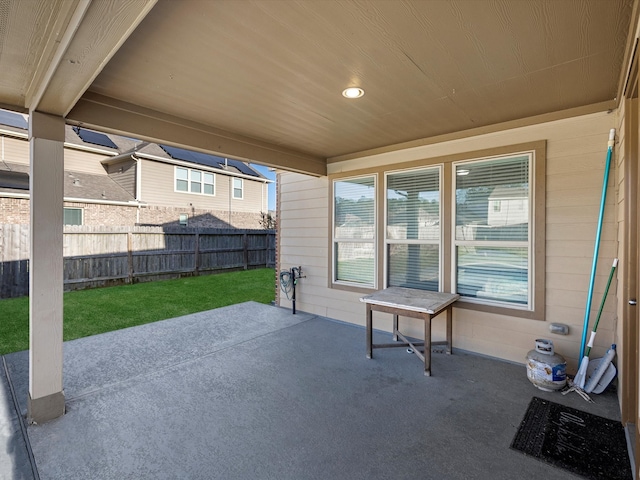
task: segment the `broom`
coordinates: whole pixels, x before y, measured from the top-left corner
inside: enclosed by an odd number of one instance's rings
[[[610,129],[603,181],[600,208],[594,248],[594,252],[588,293],[587,298],[580,351],[578,358],[583,357],[584,353],[588,329],[590,312],[597,265],[600,239],[602,228],[604,214],[607,189],[612,152],[615,142],[615,129]]]
[[[591,333],[590,338],[585,351],[585,354],[580,364],[578,372],[575,377],[573,383],[580,388],[584,389],[586,373],[589,363],[589,354],[594,342],[598,325],[604,306],[612,279],[618,263],[618,259],[616,257],[613,262],[607,283],[599,309],[593,329]]]

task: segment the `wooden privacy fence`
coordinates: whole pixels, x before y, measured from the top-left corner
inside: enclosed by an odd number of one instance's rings
[[[165,230],[155,227],[64,227],[64,280],[65,290],[69,290],[213,273],[225,271],[275,266],[275,234],[273,230],[195,229]],[[29,256],[29,225],[0,225],[0,299],[28,295],[29,287],[28,260]]]

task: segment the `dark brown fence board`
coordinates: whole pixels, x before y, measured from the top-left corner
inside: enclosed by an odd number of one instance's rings
[[[64,271],[63,278],[66,290],[70,290],[185,276],[214,273],[222,271],[275,266],[275,232],[263,230],[206,229],[202,230],[186,229],[167,231],[152,227],[80,227],[65,227],[64,242]],[[28,259],[29,254],[29,225],[0,225],[0,299],[27,295],[29,288]]]

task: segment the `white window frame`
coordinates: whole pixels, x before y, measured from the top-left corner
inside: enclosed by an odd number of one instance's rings
[[[457,247],[461,246],[490,247],[504,247],[527,248],[527,305],[511,302],[462,296],[459,301],[464,302],[533,312],[535,307],[535,253],[534,249],[535,227],[535,197],[536,193],[535,176],[535,151],[526,151],[524,152],[516,152],[503,155],[461,161],[452,163],[452,172],[451,230],[451,291],[457,293],[458,274],[457,263]],[[457,214],[456,191],[457,182],[456,169],[459,165],[471,166],[479,163],[524,156],[528,156],[528,225],[526,241],[468,240],[456,240],[456,222]],[[489,202],[488,208],[494,208]]]
[[[233,199],[243,200],[244,196],[244,182],[242,178],[236,177],[232,177],[232,195]],[[236,196],[236,190],[239,189],[240,191],[240,196]],[[236,181],[237,179],[240,183],[240,187],[236,187]]]
[[[212,172],[180,166],[174,166],[174,193],[210,196],[215,196],[216,191],[215,187],[216,181],[216,174]],[[185,181],[187,182],[187,190],[180,190],[177,188],[178,180]],[[187,179],[178,179],[178,170],[187,170]],[[192,191],[192,183],[196,183],[200,185],[200,192],[196,192]],[[205,193],[205,185],[211,185],[213,193]],[[212,183],[208,182],[205,182],[205,175],[212,175]],[[200,174],[200,180],[195,180],[194,177],[195,177],[194,173]]]
[[[331,265],[332,285],[347,286],[366,289],[376,289],[378,284],[378,237],[377,233],[378,227],[378,175],[374,173],[362,175],[338,178],[333,179],[331,183],[331,213],[331,236],[332,240],[331,245]],[[336,222],[335,213],[336,209],[335,194],[335,183],[356,179],[363,179],[365,178],[373,178],[373,184],[374,194],[373,199],[374,205],[373,218],[374,222],[373,229],[374,234],[372,239],[343,239],[336,236]],[[372,284],[355,282],[337,279],[338,243],[350,243],[371,244],[373,249],[373,280]]]
[[[64,225],[79,226],[85,225],[84,224],[84,209],[79,207],[63,207],[63,223],[64,221],[64,212],[73,210],[74,211],[79,211],[80,213],[80,222],[81,223],[77,224],[64,223]]]
[[[387,289],[389,280],[389,259],[388,257],[389,245],[396,244],[438,245],[438,260],[439,264],[438,273],[438,291],[443,291],[444,279],[443,273],[444,255],[442,246],[443,238],[443,173],[443,164],[436,164],[434,165],[428,165],[407,169],[384,171],[384,186],[384,252],[383,256],[384,260],[383,266],[384,270],[384,287]],[[439,217],[440,232],[438,240],[393,240],[388,238],[388,188],[388,177],[398,173],[415,172],[438,169],[439,206],[438,219]]]

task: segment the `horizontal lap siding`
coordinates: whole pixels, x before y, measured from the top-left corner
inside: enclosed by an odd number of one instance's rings
[[[288,269],[294,266],[302,266],[305,277],[299,280],[296,287],[297,308],[316,314],[327,315],[327,301],[324,297],[327,291],[328,265],[327,239],[328,229],[328,210],[327,195],[328,181],[326,177],[316,178],[298,174],[285,172],[280,174],[281,182],[279,186],[280,208],[278,212],[278,226],[280,230],[279,257],[279,268]],[[291,304],[284,295],[280,295],[281,306],[291,307]]]
[[[30,152],[29,147],[29,143],[26,139],[22,139],[6,136],[2,136],[1,140],[3,143],[3,151],[4,155],[3,160],[9,163],[14,163],[18,164],[29,165]]]
[[[243,198],[239,199],[231,198],[231,205],[232,211],[247,212],[256,212],[267,211],[267,207],[264,201],[263,194],[265,188],[263,183],[245,179],[243,179]],[[218,177],[221,181],[230,181],[227,179],[234,177],[227,177],[219,174]]]
[[[134,197],[136,196],[136,162],[133,160],[128,160],[107,166],[107,170],[109,177]]]
[[[214,196],[175,191],[174,176],[175,166],[159,162],[142,160],[141,189],[142,201],[152,205],[179,207],[192,207],[196,209],[206,209],[220,211],[229,211],[230,206],[232,212],[259,212],[264,209],[262,203],[262,183],[244,179],[244,200],[230,199],[229,181],[231,177],[214,172],[215,178]]]
[[[111,157],[107,155],[103,155],[85,151],[68,148],[64,148],[64,166],[65,170],[73,171],[98,175],[106,175],[106,170],[100,161]]]
[[[614,114],[601,113],[505,131],[449,142],[346,161],[329,165],[330,173],[362,171],[375,166],[389,166],[391,170],[394,164],[542,140],[547,140],[546,169],[546,320],[540,321],[484,313],[466,309],[454,309],[454,347],[523,363],[536,338],[552,338],[558,346],[557,350],[569,361],[570,369],[577,366],[599,208],[603,174],[609,130],[617,125]],[[292,264],[301,264],[307,277],[298,281],[297,306],[300,310],[328,316],[360,325],[364,324],[364,305],[358,301],[363,294],[328,288],[330,273],[328,254],[330,246],[329,211],[330,203],[328,177],[315,178],[289,173],[281,174],[279,219],[281,230],[280,248],[281,268],[288,268]],[[594,296],[600,300],[605,287],[611,262],[617,251],[616,175],[611,171]],[[614,332],[616,323],[615,297],[607,301],[599,328],[606,332]],[[550,322],[567,323],[570,328],[570,336],[551,335],[548,329]],[[603,334],[594,348],[594,355],[604,354],[613,334]],[[403,318],[411,334],[421,335],[422,327],[419,322]],[[381,322],[376,321],[376,328],[390,329],[391,323],[388,316],[380,315]],[[443,321],[435,320],[434,339],[444,336]],[[598,311],[598,300],[594,302],[592,316]],[[615,281],[610,292],[617,291]]]

